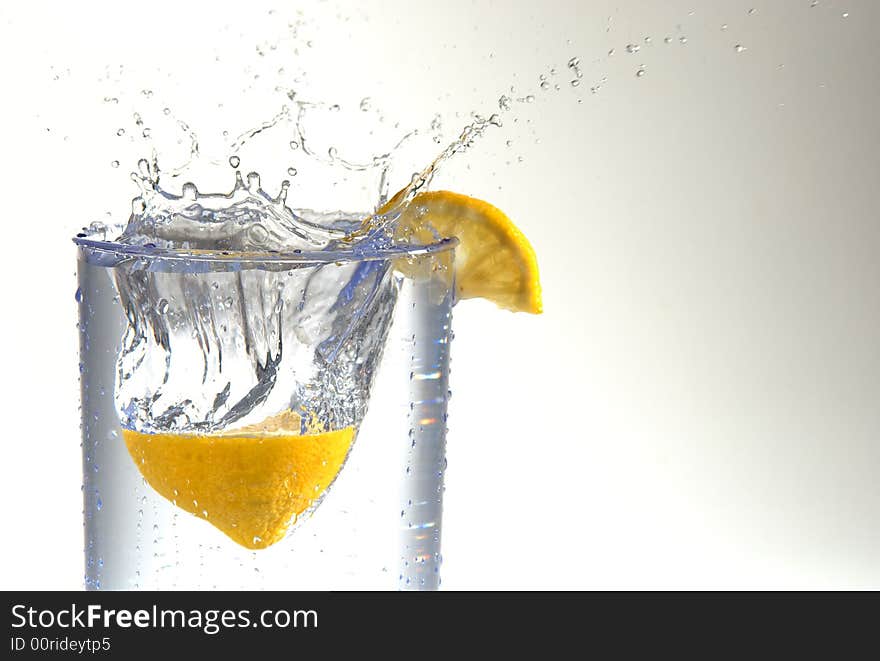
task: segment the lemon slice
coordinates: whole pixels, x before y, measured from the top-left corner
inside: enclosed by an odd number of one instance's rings
[[[403,210],[396,226],[395,239],[425,244],[435,242],[439,238],[457,237],[460,242],[455,252],[454,261],[457,298],[485,298],[508,310],[538,314],[543,310],[537,263],[534,250],[524,235],[503,212],[485,201],[447,191],[419,193]],[[396,204],[397,196],[386,207]]]
[[[257,424],[217,434],[148,434],[123,429],[123,436],[130,455],[143,476],[153,489],[177,506],[209,522],[237,543],[249,549],[263,549],[282,539],[290,526],[306,511],[314,508],[337,476],[350,450],[355,433],[354,427],[328,432],[300,434],[300,417],[296,412],[288,411]]]

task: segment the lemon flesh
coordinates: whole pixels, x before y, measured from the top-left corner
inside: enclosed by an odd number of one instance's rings
[[[417,194],[403,210],[397,222],[395,238],[424,244],[433,243],[439,238],[457,237],[460,243],[455,252],[454,261],[457,298],[485,298],[510,311],[540,314],[543,309],[537,262],[534,250],[524,235],[502,211],[484,201],[448,191],[434,191]]]
[[[263,549],[279,541],[299,516],[317,504],[337,476],[350,450],[355,434],[354,426],[330,432],[299,434],[299,414],[288,412],[256,425],[217,434],[149,434],[123,429],[123,436],[129,452],[140,472],[153,489],[179,507],[209,522],[237,543],[249,549]]]

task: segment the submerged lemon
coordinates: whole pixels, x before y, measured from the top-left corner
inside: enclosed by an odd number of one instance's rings
[[[320,499],[337,476],[347,456],[355,434],[354,427],[328,432],[300,434],[300,415],[288,411],[255,425],[217,434],[147,434],[123,429],[123,435],[128,451],[143,476],[153,489],[179,507],[211,523],[237,543],[250,549],[263,549],[282,539],[293,522]]]
[[[457,237],[460,242],[455,252],[454,261],[457,298],[485,298],[510,311],[538,314],[543,310],[536,255],[532,247],[523,234],[503,212],[485,201],[447,191],[421,192],[404,208],[397,222],[396,237],[425,244],[435,242],[438,234],[443,238]],[[396,196],[386,207],[392,207],[398,201]]]

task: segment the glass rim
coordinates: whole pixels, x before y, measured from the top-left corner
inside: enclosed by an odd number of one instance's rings
[[[218,263],[238,263],[257,264],[262,263],[303,265],[304,264],[322,264],[388,260],[397,258],[416,257],[444,252],[455,248],[460,243],[457,237],[446,238],[426,245],[397,244],[379,249],[365,250],[296,250],[288,252],[272,251],[239,251],[205,250],[153,247],[123,244],[112,241],[91,239],[86,235],[78,235],[71,240],[80,248],[85,248],[92,251],[124,258],[135,258],[153,260]]]

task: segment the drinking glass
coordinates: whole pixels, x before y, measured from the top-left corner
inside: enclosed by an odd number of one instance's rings
[[[85,559],[85,589],[436,589],[440,584],[440,550],[452,304],[454,296],[453,255],[457,242],[449,239],[425,246],[399,245],[370,251],[343,250],[283,253],[229,253],[124,245],[108,240],[119,228],[88,228],[77,236]]]

